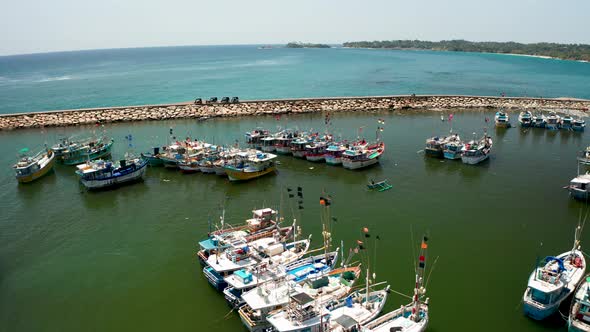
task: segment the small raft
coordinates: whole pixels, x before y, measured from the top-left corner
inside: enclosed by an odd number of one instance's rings
[[[394,186],[390,185],[387,181],[389,180],[384,180],[377,182],[372,181],[366,185],[370,190],[376,189],[380,192],[391,189]]]

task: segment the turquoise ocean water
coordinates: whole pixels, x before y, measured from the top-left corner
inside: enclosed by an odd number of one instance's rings
[[[237,314],[230,311],[222,296],[210,288],[195,257],[196,244],[208,231],[208,219],[217,221],[224,205],[228,223],[239,223],[250,217],[251,209],[266,206],[281,208],[286,219],[297,218],[305,234],[313,233],[313,247],[320,246],[321,233],[319,196],[325,191],[333,197],[332,213],[338,220],[333,229],[334,247],[344,240],[345,252],[362,237],[361,228],[368,227],[374,236],[367,241],[378,280],[387,280],[395,290],[409,295],[414,282],[413,268],[420,235],[430,236],[427,267],[432,273],[427,286],[431,303],[431,319],[428,331],[566,331],[565,322],[558,314],[545,322],[535,322],[523,316],[520,300],[536,259],[570,249],[575,226],[588,207],[569,198],[563,187],[576,173],[575,153],[589,144],[588,133],[551,132],[540,129],[487,129],[495,142],[490,161],[475,167],[458,162],[425,158],[422,151],[426,137],[449,132],[450,122],[441,122],[439,112],[414,111],[399,113],[342,112],[331,116],[335,135],[351,138],[362,128],[369,139],[377,126],[384,126],[383,141],[388,145],[379,166],[356,172],[281,156],[278,174],[245,183],[232,183],[218,176],[201,174],[185,175],[164,168],[149,168],[144,182],[110,191],[91,193],[81,187],[72,167],[57,165],[51,174],[29,185],[17,185],[11,166],[20,147],[38,148],[60,137],[103,129],[91,126],[0,131],[0,331],[244,331]],[[337,49],[325,50],[257,49],[251,46],[96,51],[0,57],[0,113],[49,109],[168,102],[211,96],[236,95],[247,98],[416,93],[491,94],[590,97],[590,64],[490,54],[382,51]],[[202,122],[191,120],[157,121],[106,124],[104,128],[115,140],[113,159],[121,158],[127,150],[141,152],[165,143],[170,127],[179,137],[190,136],[221,144],[243,142],[244,132],[258,126],[324,129],[324,114],[300,114],[280,117],[221,118]],[[494,111],[454,111],[453,130],[466,139],[481,133]],[[367,181],[387,178],[394,188],[382,193],[366,191]],[[286,187],[304,187],[303,210],[287,197]],[[393,310],[410,300],[392,293],[384,310]],[[582,248],[587,248],[590,234],[584,230]],[[134,138],[131,148],[124,139],[131,133]],[[515,125],[517,113],[511,111],[512,121]]]
[[[254,46],[202,46],[82,51],[0,57],[0,113],[31,112],[47,110],[122,105],[178,102],[213,96],[238,96],[244,99],[298,97],[410,94],[455,94],[492,95],[533,96],[590,98],[590,64],[577,62],[493,54],[351,49],[294,49],[278,48],[262,50]]]

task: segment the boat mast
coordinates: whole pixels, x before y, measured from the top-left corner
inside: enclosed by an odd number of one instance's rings
[[[420,251],[419,262],[418,267],[416,273],[416,279],[414,293],[412,314],[411,318],[414,322],[418,322],[420,319],[420,296],[426,291],[423,287],[423,282],[425,266],[425,262],[427,247],[428,247],[427,242],[428,238],[424,235],[421,245]]]

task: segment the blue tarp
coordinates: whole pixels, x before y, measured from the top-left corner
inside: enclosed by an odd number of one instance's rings
[[[549,262],[554,261],[558,263],[559,271],[557,272],[565,271],[564,263],[562,259],[553,256],[549,256],[545,258],[546,262]]]

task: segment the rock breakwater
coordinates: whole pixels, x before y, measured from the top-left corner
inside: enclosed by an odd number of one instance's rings
[[[573,111],[579,115],[583,115],[590,109],[590,100],[558,98],[495,97],[477,96],[390,96],[315,98],[243,101],[233,104],[195,104],[190,102],[173,104],[82,109],[0,115],[0,130],[61,126],[70,126],[117,122],[192,118],[201,120],[216,117],[252,116],[297,113],[322,112],[379,111],[434,110],[501,108],[508,110],[527,110],[568,112]]]

